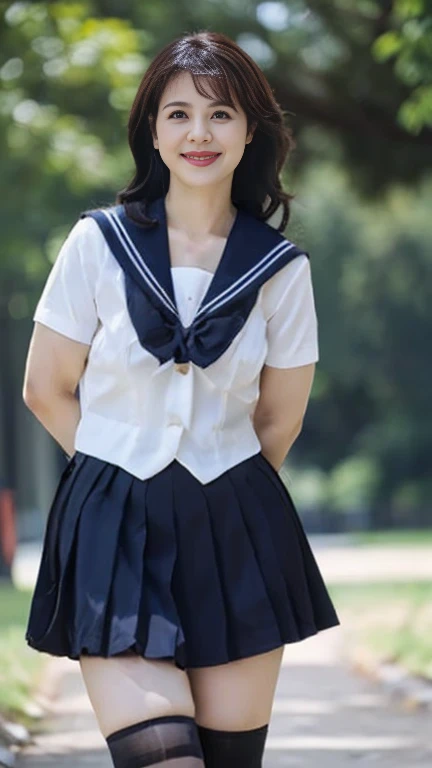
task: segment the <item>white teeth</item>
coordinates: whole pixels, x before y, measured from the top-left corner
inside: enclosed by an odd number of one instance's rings
[[[218,155],[201,156],[199,157],[191,155],[186,155],[184,156],[190,159],[203,160],[211,159],[217,156]]]

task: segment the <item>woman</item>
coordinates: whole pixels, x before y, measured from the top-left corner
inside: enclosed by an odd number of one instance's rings
[[[79,660],[87,691],[115,766],[260,766],[284,647],[339,623],[292,501],[277,472],[301,428],[318,358],[317,327],[308,255],[282,235],[289,213],[289,196],[281,190],[279,175],[292,142],[283,115],[262,72],[248,55],[224,35],[202,31],[173,41],[156,56],[142,79],[129,118],[129,140],[136,166],[134,178],[112,206],[83,212],[65,240],[36,309],[24,385],[25,403],[71,457],[62,475],[47,522],[41,562],[25,639],[38,650]],[[281,205],[283,213],[279,230],[265,222]]]

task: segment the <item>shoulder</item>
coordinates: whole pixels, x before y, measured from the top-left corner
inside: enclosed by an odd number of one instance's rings
[[[262,286],[260,300],[264,316],[267,322],[276,316],[287,316],[294,313],[309,313],[312,317],[315,313],[315,303],[309,258],[305,253],[301,253],[285,265],[278,271]]]
[[[107,248],[105,239],[97,223],[92,217],[80,215],[68,230],[55,259],[54,268],[55,273],[59,272],[79,280],[81,274],[82,278],[95,281],[102,267],[107,261]]]
[[[267,280],[262,289],[263,297],[271,302],[277,300],[279,295],[284,294],[303,284],[311,282],[311,270],[309,256],[304,252],[300,252],[291,260],[283,266]]]
[[[86,210],[80,213],[79,217],[72,226],[67,236],[67,242],[79,249],[85,251],[87,260],[97,260],[106,256],[107,250],[107,243],[101,223],[106,219],[106,213],[116,209],[118,205],[105,208],[98,208]]]
[[[117,213],[122,206],[114,205],[104,207],[88,209],[81,212],[72,230],[79,237],[85,240],[88,239],[100,242],[104,242],[103,231],[103,226],[104,222],[108,221],[110,214]]]
[[[79,250],[88,246],[92,246],[92,251],[95,246],[100,247],[103,243],[103,237],[99,227],[94,219],[89,216],[81,214],[77,220],[72,225],[69,229],[64,240],[63,249],[67,246],[67,249]]]

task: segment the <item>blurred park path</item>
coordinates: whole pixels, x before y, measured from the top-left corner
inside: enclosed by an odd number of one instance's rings
[[[354,674],[345,659],[345,637],[343,624],[301,642],[286,646],[275,698],[265,755],[264,768],[279,768],[294,766],[305,768],[345,768],[350,765],[373,766],[379,768],[418,768],[432,765],[432,746],[430,740],[430,711],[404,711],[388,692],[372,681]],[[73,768],[84,765],[108,768],[111,764],[105,742],[100,733],[81,678],[78,663],[68,659],[51,658],[49,662],[49,674],[58,680],[58,696],[52,703],[43,733],[35,738],[35,743],[24,749],[19,758],[18,768]],[[362,547],[354,551],[349,542],[341,540],[339,545],[333,540],[310,537],[310,541],[327,583],[363,574],[365,578],[386,578],[399,576],[402,562],[409,561],[416,577],[430,569],[432,557],[423,548],[408,555],[406,549],[396,555],[391,548]]]
[[[336,535],[309,535],[308,539],[326,582],[330,585],[333,583],[337,584],[382,581],[432,580],[432,545],[390,545],[355,545],[349,535],[338,534]],[[13,579],[16,587],[33,588],[41,555],[41,544],[19,544],[13,566]]]
[[[326,581],[329,585],[333,583],[343,584],[387,581],[391,582],[418,581],[432,581],[432,545],[379,545],[375,544],[371,546],[366,545],[356,546],[343,537],[339,542],[335,536],[326,544],[325,537],[309,537],[315,556]]]

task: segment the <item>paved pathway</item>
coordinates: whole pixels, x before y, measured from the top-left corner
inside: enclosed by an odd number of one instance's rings
[[[314,539],[310,537],[316,557],[327,583],[344,583],[380,581],[419,581],[423,580],[432,581],[432,545],[416,546],[362,546],[358,547],[343,540],[339,544],[336,538],[333,543],[326,544],[325,537]]]

